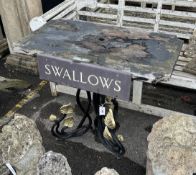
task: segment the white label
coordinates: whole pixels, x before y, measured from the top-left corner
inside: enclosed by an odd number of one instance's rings
[[[105,107],[104,106],[100,106],[99,109],[99,115],[105,115]]]
[[[7,168],[8,168],[13,175],[16,175],[16,173],[14,169],[13,168],[10,163],[6,163]]]

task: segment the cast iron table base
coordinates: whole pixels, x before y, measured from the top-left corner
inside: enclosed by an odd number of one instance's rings
[[[92,126],[92,119],[89,113],[90,112],[91,104],[92,104],[91,93],[88,91],[86,91],[88,103],[86,108],[83,106],[80,100],[80,94],[81,90],[79,89],[78,88],[76,95],[76,100],[77,104],[83,113],[83,117],[79,124],[78,125],[74,130],[67,132],[68,127],[65,126],[61,128],[60,126],[62,121],[67,117],[67,114],[65,114],[61,117],[55,121],[54,125],[52,127],[51,131],[53,135],[54,136],[60,139],[68,139],[73,137],[77,137],[81,136],[86,133],[89,129],[93,129]],[[106,139],[103,134],[104,133],[105,125],[104,121],[105,115],[100,115],[99,112],[99,107],[101,106],[105,107],[105,97],[106,96],[95,93],[93,93],[93,105],[96,116],[95,120],[94,121],[94,128],[95,134],[99,140],[106,148],[112,152],[118,157],[119,157],[123,156],[125,152],[125,148],[119,140],[115,133],[116,133],[116,128],[114,129],[110,129],[108,128],[110,133],[112,137],[112,139]],[[114,117],[117,117],[118,113],[118,102],[114,99],[112,100],[114,107]],[[85,121],[87,121],[87,124],[85,124]]]

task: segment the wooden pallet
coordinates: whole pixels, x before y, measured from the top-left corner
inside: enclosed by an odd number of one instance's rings
[[[98,0],[100,1],[92,0],[81,1],[75,0],[65,0],[65,1],[46,13],[39,17],[39,21],[37,17],[30,21],[30,25],[41,23],[41,21],[44,21],[43,25],[50,20],[53,20],[61,18],[86,20],[95,22],[99,23],[110,24],[119,26],[124,27],[135,27],[144,30],[148,31],[161,32],[169,34],[174,34],[181,38],[189,40],[192,35],[196,25],[196,3],[189,0],[180,0],[176,1],[172,0],[119,0],[118,4],[112,3],[102,3],[105,2],[109,2],[106,0]]]
[[[189,62],[193,58],[188,58],[183,56],[179,56],[178,60],[175,65],[174,70],[170,79],[166,82],[162,82],[162,83],[172,85],[186,88],[191,89],[196,89],[196,76],[192,74],[188,73],[187,73],[183,71],[185,67]]]
[[[114,21],[113,25],[117,25],[123,27],[132,27],[141,28],[148,31],[161,32],[178,35],[179,38],[190,39],[195,28],[195,24],[196,14],[193,10],[193,8],[196,8],[196,2],[185,1],[157,0],[119,0],[119,4],[112,4],[96,3],[93,8],[83,8],[77,11],[79,16],[88,16],[88,19],[92,21],[98,22],[97,18],[100,19],[100,22],[107,21],[105,22]],[[97,11],[97,9],[102,9],[102,11]]]

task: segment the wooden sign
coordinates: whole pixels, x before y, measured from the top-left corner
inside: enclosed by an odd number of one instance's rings
[[[50,56],[42,55],[38,55],[38,61],[40,78],[46,80],[60,84],[70,86],[76,88],[93,92],[117,98],[122,100],[129,101],[130,97],[131,83],[131,74],[126,73],[114,69],[106,68],[102,66],[94,64],[80,62],[74,61],[68,59]]]

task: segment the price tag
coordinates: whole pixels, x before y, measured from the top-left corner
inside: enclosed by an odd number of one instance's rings
[[[105,115],[106,111],[104,106],[99,106],[99,114],[100,116]]]

